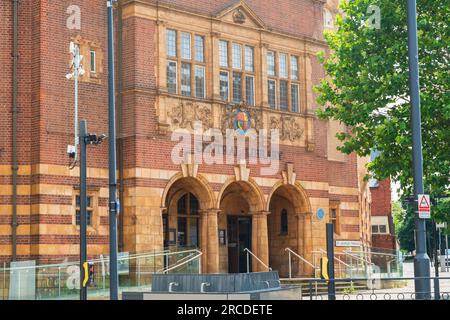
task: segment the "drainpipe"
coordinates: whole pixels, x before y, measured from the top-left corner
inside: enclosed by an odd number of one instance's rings
[[[18,4],[19,0],[12,0],[13,6],[13,56],[12,54],[13,62],[13,73],[12,112],[12,221],[11,225],[12,229],[12,261],[16,261],[17,251],[17,175],[18,171],[17,150],[17,79],[18,53]]]
[[[124,155],[123,118],[123,65],[122,61],[123,57],[123,39],[122,35],[123,29],[122,8],[122,4],[120,1],[118,4],[118,102],[118,134],[119,166],[119,199],[121,206],[120,205],[119,224],[119,252],[123,252],[124,246],[123,221],[125,209],[124,204]]]

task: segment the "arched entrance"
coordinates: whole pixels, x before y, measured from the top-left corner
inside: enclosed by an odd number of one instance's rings
[[[247,272],[248,266],[251,271],[265,270],[259,263],[254,259],[249,259],[247,267],[247,254],[245,249],[249,249],[263,261],[268,261],[267,234],[267,221],[263,211],[264,207],[263,203],[264,199],[258,187],[253,182],[235,181],[230,181],[223,188],[219,198],[220,213],[218,223],[220,228],[227,236],[226,242],[221,243],[220,250],[220,272],[239,273]]]
[[[169,248],[175,246],[179,249],[185,249],[200,248],[200,234],[199,229],[200,211],[200,207],[198,199],[193,193],[182,190],[178,195],[173,197],[169,204],[167,212],[163,214],[164,242],[164,247]]]
[[[299,185],[279,184],[273,190],[269,198],[268,207],[270,214],[268,220],[269,248],[269,259],[270,265],[273,269],[278,271],[281,277],[287,277],[289,273],[288,253],[286,251],[287,247],[307,260],[312,260],[312,247],[310,211],[309,203],[306,195],[304,191]],[[297,258],[293,256],[292,271],[292,276],[299,276],[310,275],[311,269]]]
[[[163,210],[162,217],[163,223],[164,245],[165,249],[176,251],[191,249],[199,249],[203,252],[202,261],[202,272],[209,273],[214,273],[218,272],[218,255],[217,214],[218,210],[211,209],[215,206],[214,195],[207,182],[200,178],[183,177],[180,173],[171,179],[164,192],[162,202]]]

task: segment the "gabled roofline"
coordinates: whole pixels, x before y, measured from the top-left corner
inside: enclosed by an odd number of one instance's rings
[[[211,13],[214,18],[220,19],[234,10],[239,9],[237,8],[242,8],[244,12],[248,15],[257,26],[262,29],[267,29],[267,28],[265,24],[261,18],[256,14],[246,2],[242,0],[238,0],[233,4],[227,6],[227,7],[223,8],[218,11]]]

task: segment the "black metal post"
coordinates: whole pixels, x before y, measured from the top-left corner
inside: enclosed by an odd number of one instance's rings
[[[421,113],[420,106],[419,83],[418,48],[416,6],[416,0],[407,0],[408,31],[408,49],[410,77],[411,115],[411,120],[413,144],[413,163],[414,185],[414,193],[416,200],[419,194],[423,194],[424,189],[423,184],[423,164],[421,126]],[[430,276],[430,260],[427,254],[426,245],[426,227],[424,219],[419,219],[417,212],[415,217],[416,233],[416,255],[414,261],[414,270],[416,279],[415,286],[416,297],[419,299],[430,299],[431,287],[429,278]]]
[[[117,189],[116,166],[116,135],[115,112],[115,87],[114,82],[115,78],[114,53],[114,39],[113,16],[113,0],[107,0],[108,32],[108,98],[109,102],[108,107],[109,121],[109,219],[110,253],[110,300],[118,300],[118,289],[117,254],[118,250],[117,243]]]
[[[86,120],[81,120],[80,123],[79,135],[80,147],[80,300],[87,300],[87,287],[83,286],[84,278],[84,269],[83,265],[87,260],[87,149],[86,140],[88,136],[87,128],[87,124]]]
[[[328,274],[329,278],[328,287],[328,296],[329,300],[335,300],[336,298],[335,284],[334,261],[334,231],[333,224],[329,222],[326,226],[327,249],[328,267]]]
[[[438,241],[436,233],[436,224],[434,220],[433,222],[433,228],[434,248],[433,252],[434,256],[435,272],[434,286],[435,300],[439,300],[440,298],[439,276],[439,260],[437,252],[438,245]]]

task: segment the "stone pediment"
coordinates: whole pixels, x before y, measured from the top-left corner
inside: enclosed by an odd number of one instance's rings
[[[224,9],[223,9],[215,14],[215,17],[223,21],[239,25],[255,28],[264,29],[266,28],[264,23],[254,12],[244,1],[240,1],[235,4]]]

